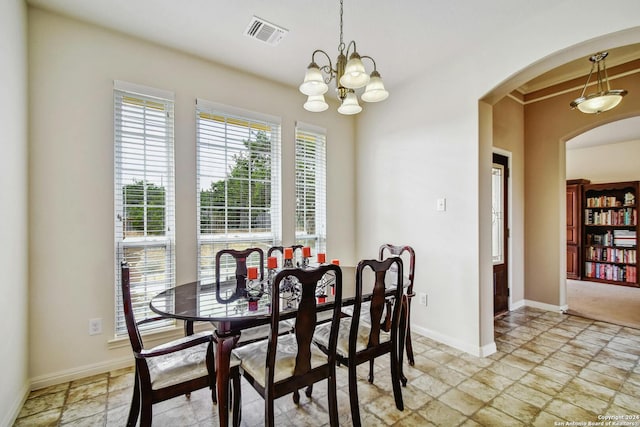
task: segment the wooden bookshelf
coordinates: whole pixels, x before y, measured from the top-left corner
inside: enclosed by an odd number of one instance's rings
[[[638,181],[583,185],[582,245],[583,277],[586,280],[628,286],[639,286],[637,274],[638,201]]]

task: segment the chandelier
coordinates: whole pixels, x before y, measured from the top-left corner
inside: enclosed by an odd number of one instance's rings
[[[320,112],[325,110],[329,107],[324,98],[324,94],[328,91],[328,84],[335,78],[337,95],[341,102],[338,112],[347,115],[358,114],[361,110],[355,90],[366,87],[360,98],[366,102],[378,102],[386,99],[389,94],[385,89],[381,77],[377,70],[375,61],[369,56],[361,56],[357,53],[355,40],[346,45],[343,41],[343,0],[340,0],[340,42],[338,48],[339,53],[334,69],[330,57],[325,51],[318,49],[313,52],[311,62],[307,68],[303,83],[299,87],[300,92],[308,96],[307,100],[303,105],[306,110],[313,112]],[[315,56],[319,53],[325,55],[329,64],[319,67],[315,61]],[[369,59],[373,64],[373,70],[369,76],[365,70],[362,59]]]
[[[580,96],[569,104],[573,110],[577,108],[584,113],[593,114],[597,114],[615,108],[621,101],[623,96],[627,94],[627,90],[611,90],[610,87],[606,70],[605,62],[608,52],[599,52],[588,59],[593,63],[587,80]],[[585,92],[594,71],[596,69],[597,86],[595,92],[585,96]]]

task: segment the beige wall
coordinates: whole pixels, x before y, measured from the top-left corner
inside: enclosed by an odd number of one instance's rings
[[[511,97],[505,97],[493,106],[493,142],[494,152],[501,154],[508,153],[510,171],[509,186],[509,217],[508,221],[510,230],[509,247],[509,257],[510,307],[519,306],[524,303],[524,212],[525,206],[524,167],[525,163],[524,154],[524,108],[522,104]]]
[[[593,183],[600,183],[630,181],[640,180],[640,140],[636,140],[583,148],[567,149],[566,156],[566,173],[567,179],[588,179]]]
[[[113,338],[114,297],[113,128],[113,80],[122,80],[175,92],[176,219],[177,279],[179,283],[196,279],[195,100],[201,98],[245,109],[279,116],[282,120],[284,243],[292,243],[294,236],[294,130],[296,119],[327,128],[328,253],[348,265],[355,261],[354,230],[354,122],[332,111],[317,116],[302,109],[303,99],[296,89],[276,84],[161,47],[36,9],[29,9],[29,31],[31,146],[31,183],[30,258],[31,262],[30,373],[36,387],[77,376],[85,375],[132,362],[128,340],[118,346],[107,342]],[[89,318],[102,318],[104,334],[88,336]]]
[[[347,120],[330,111],[318,116],[300,110],[300,96],[296,89],[278,85],[166,49],[36,10],[29,10],[31,172],[30,205],[30,377],[40,385],[104,370],[118,363],[132,363],[128,344],[113,350],[107,343],[113,315],[113,187],[112,80],[120,79],[176,92],[176,156],[178,203],[178,281],[195,278],[195,195],[193,170],[195,164],[193,100],[198,97],[283,117],[284,163],[292,161],[292,131],[296,119],[328,128],[329,251],[347,262],[371,256],[382,241],[414,244],[417,252],[416,291],[429,294],[429,307],[413,304],[414,330],[475,354],[492,352],[492,314],[485,300],[491,292],[491,265],[484,254],[490,246],[490,205],[486,199],[492,140],[491,126],[485,126],[479,137],[479,124],[489,108],[478,109],[478,100],[488,96],[499,99],[532,76],[582,55],[582,51],[566,54],[566,49],[610,33],[640,25],[637,0],[621,0],[600,26],[580,26],[566,32],[566,20],[587,21],[598,4],[595,0],[570,0],[553,9],[524,16],[514,25],[480,34],[487,49],[470,52],[453,52],[434,69],[416,71],[416,78],[397,86],[384,104],[367,106],[363,114]],[[87,319],[101,316],[105,321],[105,335],[89,337]],[[436,211],[436,198],[447,198],[447,211]],[[291,199],[282,201],[285,210],[294,205]],[[545,60],[560,50],[564,56]],[[524,72],[514,80],[508,79],[520,70]]]
[[[579,93],[575,91],[566,93],[529,104],[525,108],[525,189],[526,193],[525,226],[526,255],[525,268],[525,299],[562,307],[566,304],[564,280],[566,276],[565,225],[566,212],[565,207],[566,198],[565,191],[565,141],[581,133],[606,123],[640,114],[640,96],[627,96],[616,109],[597,115],[588,115],[570,109],[568,105]],[[615,87],[626,88],[630,94],[640,93],[640,82],[639,73],[615,79]]]
[[[0,236],[2,243],[0,247],[0,270],[2,274],[0,281],[0,311],[2,318],[0,325],[0,335],[2,342],[0,349],[0,425],[5,426],[11,425],[16,417],[29,388],[28,363],[29,356],[28,341],[28,255],[27,251],[28,229],[28,205],[27,200],[28,188],[27,125],[28,121],[26,96],[27,90],[27,21],[26,6],[22,0],[9,0],[0,2],[0,91],[0,128],[2,132],[2,154],[0,158]]]
[[[367,256],[382,241],[391,240],[412,244],[416,250],[416,292],[428,294],[428,307],[421,306],[414,300],[412,308],[412,330],[474,354],[486,354],[494,350],[492,305],[488,303],[492,290],[490,252],[491,218],[489,177],[493,142],[491,126],[486,126],[486,117],[493,113],[484,104],[492,105],[519,86],[534,77],[581,56],[606,43],[624,41],[628,44],[640,41],[639,2],[619,3],[614,20],[609,19],[604,26],[578,26],[566,31],[567,19],[577,22],[590,19],[587,10],[598,3],[570,1],[557,8],[523,16],[518,25],[489,29],[483,36],[485,49],[471,52],[455,52],[432,69],[415,71],[418,77],[396,88],[382,108],[367,109],[358,117],[357,136],[358,239],[357,246],[358,256]],[[560,255],[560,202],[564,200],[564,189],[561,196],[558,182],[564,181],[564,167],[560,175],[559,147],[552,155],[556,160],[547,160],[544,153],[529,152],[525,147],[524,158],[532,157],[534,170],[550,167],[554,176],[542,175],[532,190],[535,198],[538,186],[555,191],[555,201],[538,209],[551,209],[554,250],[548,250],[548,241],[529,243],[529,162],[524,165],[525,211],[524,284],[525,300],[539,298],[542,303],[550,301],[535,288],[549,286],[559,295]],[[435,211],[437,198],[447,198],[446,212]],[[557,119],[551,118],[539,124],[541,132]],[[539,284],[551,269],[552,284]],[[529,280],[535,273],[541,277],[529,287]],[[530,250],[534,261],[529,269]]]

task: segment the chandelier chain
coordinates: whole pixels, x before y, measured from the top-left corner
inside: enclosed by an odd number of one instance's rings
[[[339,50],[341,53],[344,49],[343,34],[343,0],[340,0],[340,37]]]

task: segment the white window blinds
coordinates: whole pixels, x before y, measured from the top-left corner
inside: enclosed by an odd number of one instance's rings
[[[120,263],[125,260],[130,266],[132,299],[135,318],[140,320],[154,315],[148,307],[149,300],[158,293],[175,285],[174,222],[175,201],[174,196],[174,161],[173,94],[116,81],[114,85],[115,193],[116,307],[116,336],[127,335],[123,313],[120,277]],[[174,321],[168,320],[164,322],[153,322],[150,326],[155,329],[172,325]]]
[[[280,119],[273,117],[239,110],[202,100],[196,100],[197,142],[198,268],[200,281],[211,282],[215,280],[215,255],[218,250],[226,248],[239,249],[250,247],[260,247],[266,252],[268,247],[281,244],[280,158]]]
[[[295,172],[296,210],[295,214],[296,224],[296,244],[312,247],[312,253],[326,252],[326,133],[323,129],[310,125],[298,122],[296,126],[295,137]]]

